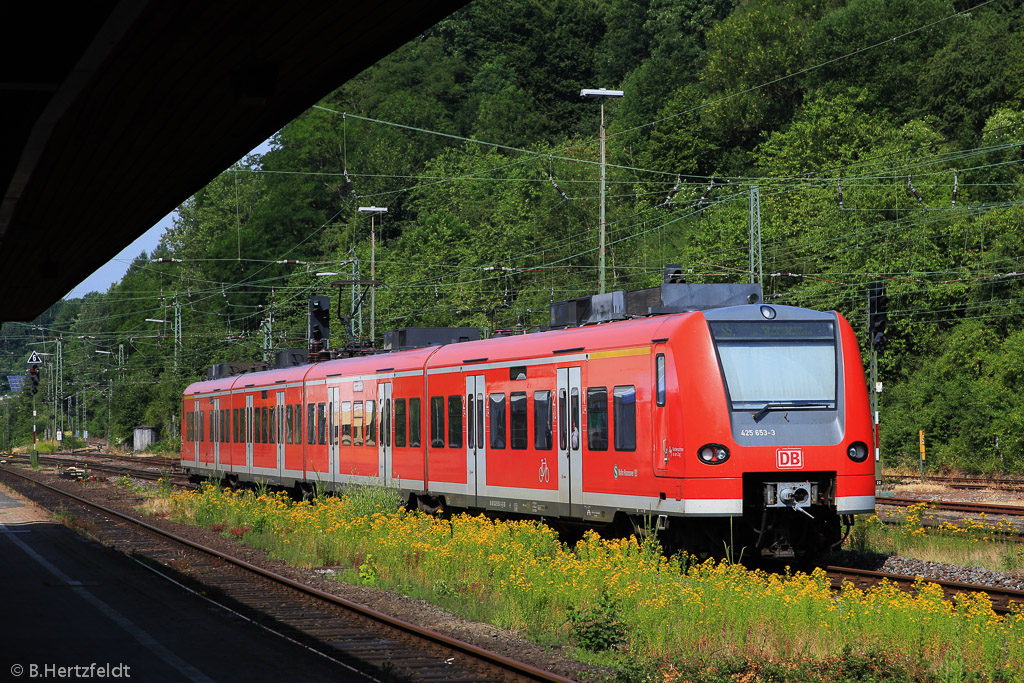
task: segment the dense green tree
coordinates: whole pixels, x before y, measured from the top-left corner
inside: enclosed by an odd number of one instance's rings
[[[348,82],[278,132],[268,154],[241,160],[183,203],[171,230],[152,254],[141,254],[110,291],[56,304],[31,325],[4,325],[0,332],[0,357],[11,372],[20,372],[31,349],[63,347],[66,364],[62,393],[87,403],[90,432],[125,439],[136,424],[149,423],[173,438],[181,389],[215,362],[267,359],[275,350],[305,345],[306,307],[311,294],[331,295],[333,346],[352,342],[338,315],[359,318],[351,295],[362,299],[363,342],[369,342],[369,288],[328,283],[370,273],[370,219],[356,208],[372,204],[390,209],[376,224],[376,332],[411,325],[477,325],[492,331],[543,327],[550,302],[593,292],[598,278],[598,105],[577,96],[582,87],[621,88],[626,97],[608,102],[607,267],[609,289],[655,286],[666,263],[681,263],[690,282],[746,281],[751,187],[759,187],[766,293],[778,303],[837,310],[851,321],[862,339],[868,283],[884,282],[890,294],[889,347],[881,359],[883,457],[913,463],[918,429],[925,429],[935,462],[953,467],[1024,469],[1020,300],[1024,251],[1021,154],[1024,133],[1024,45],[1021,3],[999,2],[970,9],[948,0],[786,0],[600,0],[476,0]],[[31,395],[21,393],[2,402],[18,440],[31,439]],[[171,322],[180,314],[184,341],[176,346]],[[50,403],[36,399],[48,424]]]

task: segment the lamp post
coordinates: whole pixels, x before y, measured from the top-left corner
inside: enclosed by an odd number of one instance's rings
[[[599,229],[600,234],[599,259],[599,277],[598,294],[604,294],[606,289],[605,264],[606,258],[606,213],[605,209],[606,201],[606,138],[604,112],[604,98],[622,98],[625,92],[618,90],[608,90],[604,88],[598,89],[583,89],[579,92],[581,97],[601,100],[600,137],[600,206]]]
[[[112,397],[112,388],[113,378],[108,375],[108,419],[105,434],[108,445],[108,452],[111,451],[112,440],[110,430],[111,432],[111,417],[112,411],[111,407]],[[94,353],[107,356],[113,356],[112,351],[101,350],[97,349]],[[107,372],[106,367],[103,372]]]
[[[375,274],[375,215],[384,214],[388,212],[387,207],[382,207],[370,206],[368,207],[359,207],[358,211],[362,213],[369,213],[371,217],[371,304],[370,327],[370,338],[371,346],[374,342],[375,336],[375,289],[376,285]]]

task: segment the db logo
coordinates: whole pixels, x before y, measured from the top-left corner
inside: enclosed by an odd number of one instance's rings
[[[804,465],[802,451],[801,449],[777,449],[777,467],[781,469],[802,469]]]

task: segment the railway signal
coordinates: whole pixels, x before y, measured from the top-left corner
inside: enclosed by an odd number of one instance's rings
[[[31,463],[32,467],[38,467],[37,434],[37,428],[36,419],[37,415],[35,394],[37,394],[40,377],[40,371],[39,367],[43,362],[38,352],[33,351],[28,359],[29,371],[33,401],[33,450],[31,458]]]
[[[327,344],[330,336],[329,307],[330,299],[326,296],[315,296],[310,298],[308,318],[309,332],[309,342],[317,341],[322,343],[322,348],[327,348]]]

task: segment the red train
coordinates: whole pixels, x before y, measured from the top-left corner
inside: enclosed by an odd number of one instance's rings
[[[869,455],[872,433],[864,373],[854,332],[841,315],[781,306],[741,305],[337,360],[194,383],[184,394],[181,466],[193,476],[226,478],[229,483],[267,481],[307,494],[316,488],[334,490],[353,483],[387,485],[421,509],[460,509],[542,517],[553,522],[640,531],[656,525],[663,542],[673,547],[721,554],[725,542],[774,558],[804,557],[839,543],[846,516],[875,510],[874,464]]]

